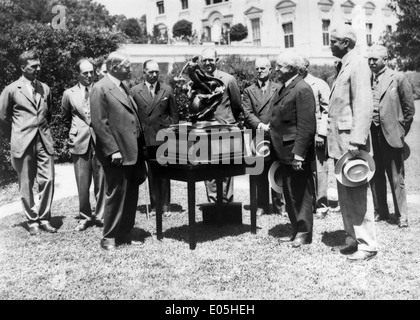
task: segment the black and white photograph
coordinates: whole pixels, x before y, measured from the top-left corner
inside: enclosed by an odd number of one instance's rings
[[[420,300],[420,291],[420,157],[420,63],[420,0],[4,0],[0,0],[0,300],[88,300],[147,301],[159,304],[137,305],[155,318],[246,317],[261,317],[282,307],[282,302],[316,300]]]

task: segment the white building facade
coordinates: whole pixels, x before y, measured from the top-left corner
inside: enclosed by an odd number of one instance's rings
[[[329,48],[329,37],[330,31],[334,25],[344,22],[353,25],[358,35],[358,41],[357,45],[359,52],[363,54],[368,46],[379,41],[381,35],[387,30],[395,30],[397,21],[395,14],[387,6],[387,0],[282,0],[141,0],[145,6],[148,33],[151,33],[156,24],[163,34],[166,30],[171,39],[173,25],[178,21],[183,19],[192,22],[192,28],[200,39],[217,45],[221,43],[221,35],[235,24],[241,23],[248,28],[248,37],[239,43],[227,43],[238,46],[274,47],[280,50],[292,50],[307,55],[316,62],[331,61],[331,52]]]

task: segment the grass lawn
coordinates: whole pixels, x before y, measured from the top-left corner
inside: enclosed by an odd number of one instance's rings
[[[314,220],[313,244],[294,250],[287,244],[280,244],[277,239],[288,232],[288,219],[277,215],[265,215],[257,219],[257,235],[250,234],[250,222],[248,189],[244,186],[235,185],[235,201],[241,201],[244,205],[242,225],[209,226],[202,223],[201,211],[197,211],[197,249],[191,252],[188,245],[188,217],[186,211],[186,183],[172,182],[173,202],[177,212],[163,221],[164,241],[156,240],[154,218],[147,221],[144,206],[139,206],[133,234],[145,240],[143,246],[123,246],[113,254],[100,249],[101,228],[93,227],[82,233],[73,231],[76,224],[74,217],[78,206],[77,198],[73,197],[54,202],[52,224],[60,229],[57,234],[43,234],[35,237],[29,237],[24,216],[17,214],[0,219],[0,299],[161,299],[222,299],[319,299],[326,300],[349,299],[368,299],[415,300],[420,298],[420,249],[417,238],[420,233],[420,202],[409,202],[408,207],[411,221],[409,229],[400,229],[394,224],[382,222],[376,224],[380,251],[377,257],[367,262],[350,263],[333,248],[343,244],[345,237],[340,213],[330,213],[325,220]],[[409,196],[420,194],[419,174],[420,146],[416,140],[420,137],[420,117],[418,113],[407,141],[411,147],[411,155],[406,164],[406,183]],[[197,203],[205,202],[205,191],[203,183],[197,183]],[[145,192],[142,186],[139,204],[145,203]]]

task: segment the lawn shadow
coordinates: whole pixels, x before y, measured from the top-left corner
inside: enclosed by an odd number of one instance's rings
[[[63,216],[53,216],[55,217],[51,217],[50,222],[51,226],[55,228],[60,229],[63,225],[63,220],[67,217]],[[27,221],[24,221],[13,225],[13,227],[21,227],[25,229],[25,230],[29,232],[29,228],[28,223]]]
[[[197,243],[200,243],[217,240],[229,236],[238,236],[242,234],[250,232],[250,225],[240,224],[226,224],[219,226],[216,224],[209,224],[201,222],[196,222],[196,239]],[[189,226],[187,225],[171,228],[163,232],[163,237],[185,242],[189,244]]]
[[[136,227],[134,227],[131,232],[131,236],[133,240],[142,241],[143,241],[147,238],[152,237],[152,234],[149,232],[143,229]]]
[[[290,236],[292,232],[292,227],[290,223],[285,223],[287,224],[279,224],[269,230],[268,233],[271,236],[275,238]]]
[[[148,209],[149,214],[152,210],[152,208],[150,204],[148,205],[141,205],[137,206],[137,211],[142,214],[146,214]],[[173,212],[182,212],[187,211],[179,204],[171,203],[170,206],[170,211]]]
[[[343,230],[335,230],[337,231],[329,232],[323,232],[321,241],[326,245],[330,247],[339,247],[345,245],[347,236],[346,232]]]

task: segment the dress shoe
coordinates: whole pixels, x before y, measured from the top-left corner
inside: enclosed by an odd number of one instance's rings
[[[385,221],[389,219],[389,216],[379,215],[381,214],[375,214],[374,221],[377,222],[381,221]]]
[[[100,244],[101,248],[107,251],[115,251],[116,249],[116,245],[112,243],[107,243],[103,238],[100,242]]]
[[[340,253],[344,255],[350,255],[356,252],[357,250],[357,246],[351,245],[345,245],[339,249]]]
[[[89,220],[81,220],[78,224],[75,229],[75,231],[84,231],[88,228],[94,224],[93,221]]]
[[[294,239],[294,237],[290,236],[283,236],[285,237],[280,237],[279,240],[279,242],[292,242]]]
[[[347,255],[347,260],[352,261],[359,261],[368,260],[374,257],[378,253],[375,251],[376,252],[363,251],[359,250],[354,253],[348,256]]]
[[[261,208],[258,208],[256,212],[257,217],[258,216],[262,216],[261,215],[265,214],[265,210]]]
[[[408,222],[403,222],[399,221],[398,223],[398,227],[401,228],[408,228]]]
[[[29,226],[29,231],[30,235],[34,236],[35,235],[39,235],[41,233],[38,225],[36,224],[34,225]]]
[[[296,238],[292,243],[291,247],[294,248],[298,248],[304,245],[309,244],[308,242],[302,239],[298,238]]]
[[[57,231],[57,229],[51,226],[49,222],[44,222],[46,223],[41,223],[40,226],[41,229],[49,233],[56,233]]]

